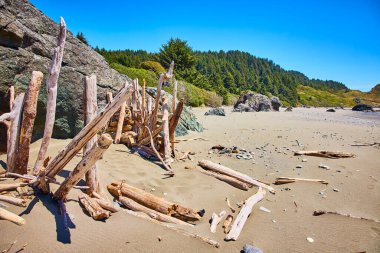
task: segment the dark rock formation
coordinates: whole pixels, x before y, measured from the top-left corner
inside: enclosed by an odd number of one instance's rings
[[[210,115],[225,116],[226,116],[225,111],[223,108],[217,107],[219,108],[212,108],[205,113],[206,116]]]
[[[354,98],[353,101],[357,104],[361,104],[361,99],[359,98]]]
[[[281,103],[279,98],[275,96],[274,95],[271,99],[271,105],[273,110],[275,111],[279,111],[279,109],[282,105],[282,103]]]
[[[250,92],[245,92],[241,95],[240,96],[238,100],[234,106],[234,110],[232,111],[239,112],[245,111],[246,112],[259,111],[267,111],[274,110],[278,111],[280,106],[281,106],[281,103],[277,97],[273,97],[271,101],[267,96],[260,94],[255,93],[248,91]]]
[[[364,104],[357,104],[359,105],[355,105],[352,109],[354,111],[374,111],[372,107],[368,105]]]
[[[286,112],[292,112],[293,108],[293,107],[290,106],[286,108],[285,111]]]
[[[329,109],[327,109],[326,112],[336,112],[335,109],[331,108]]]
[[[44,72],[44,78],[38,102],[37,115],[34,131],[34,139],[41,137],[43,133],[46,107],[46,75],[57,39],[59,25],[45,15],[26,0],[0,0],[0,101],[0,114],[9,110],[6,96],[9,86],[15,86],[16,95],[26,90],[32,70]],[[119,89],[123,87],[127,78],[109,67],[104,58],[89,47],[74,37],[72,33],[68,32],[60,76],[58,82],[58,88],[56,118],[53,134],[53,138],[72,138],[83,126],[83,79],[85,75],[89,75],[93,73],[97,75],[99,109],[105,105],[105,93],[110,91],[116,94]],[[3,131],[0,136],[5,136]]]

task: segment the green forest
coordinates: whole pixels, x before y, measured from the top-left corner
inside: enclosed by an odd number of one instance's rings
[[[339,82],[328,80],[310,79],[302,73],[295,71],[287,71],[268,59],[256,57],[246,52],[236,50],[232,51],[208,51],[206,52],[194,51],[186,41],[171,38],[166,44],[163,44],[158,53],[152,53],[142,50],[109,50],[94,48],[97,52],[104,56],[108,63],[119,70],[124,69],[125,70],[123,74],[140,76],[149,75],[143,71],[147,70],[157,74],[161,73],[169,67],[171,61],[174,60],[175,64],[175,76],[177,80],[181,80],[185,82],[207,91],[212,91],[223,97],[223,104],[230,104],[235,96],[244,91],[248,90],[271,96],[277,96],[286,104],[294,106],[300,103],[301,98],[298,93],[299,87],[306,86],[319,90],[330,92],[345,92],[350,90],[345,85]]]

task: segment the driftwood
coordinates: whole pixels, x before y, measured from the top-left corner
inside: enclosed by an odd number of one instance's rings
[[[175,147],[174,148],[175,140],[175,130],[178,124],[181,114],[183,110],[184,105],[184,101],[182,98],[181,100],[176,107],[174,105],[173,110],[173,116],[170,121],[169,126],[169,135],[170,141],[172,146],[171,147],[174,153]],[[174,95],[174,90],[173,93]],[[174,96],[173,99],[174,101]]]
[[[163,130],[162,134],[164,151],[164,161],[168,166],[170,165],[172,161],[171,154],[171,147],[169,139],[169,114],[168,97],[166,96],[164,96],[162,100],[162,120]]]
[[[260,187],[257,193],[252,196],[245,201],[245,203],[241,209],[234,222],[232,225],[231,229],[227,235],[226,234],[225,240],[237,240],[237,239],[241,232],[249,215],[251,214],[253,206],[264,198],[266,192]]]
[[[146,114],[145,109],[146,111],[146,90],[145,92],[146,83],[145,79],[143,79],[142,84],[142,88],[141,97],[142,95],[141,102],[142,100],[141,109],[141,122],[145,122],[145,118]],[[141,130],[144,131],[144,129]]]
[[[202,173],[203,174],[213,177],[229,184],[239,189],[247,191],[250,187],[251,186],[233,177],[215,172],[207,170],[204,170],[200,168],[195,166],[193,167],[188,167],[187,165],[186,169],[190,169],[198,171]]]
[[[230,227],[231,225],[233,220],[233,216],[231,214],[227,215],[227,216],[224,222],[222,227],[224,231],[225,235],[226,234],[230,231]]]
[[[227,196],[225,200],[228,206],[232,212],[233,213],[237,212],[236,211],[232,206],[228,198]]]
[[[158,197],[147,192],[129,185],[123,182],[117,182],[111,184],[107,186],[109,192],[116,197],[123,196],[130,198],[138,203],[161,213],[175,217],[184,221],[196,221],[200,219],[199,214],[190,208],[183,207],[179,205]]]
[[[210,161],[204,160],[203,160],[199,162],[200,166],[208,170],[210,170],[223,174],[233,177],[248,184],[253,185],[264,188],[271,192],[271,193],[275,193],[275,190],[270,186],[250,177],[249,176],[229,168]]]
[[[96,83],[97,83],[96,75],[92,75],[89,77],[85,76],[84,81],[84,124],[86,125],[90,123],[95,117],[97,113],[98,108],[97,103],[97,87]],[[86,184],[89,188],[86,193],[99,192],[99,181],[97,167],[96,162],[86,173],[85,177],[86,181]],[[97,134],[92,139],[88,141],[83,150],[83,157],[90,151],[92,147],[97,141]]]
[[[352,218],[365,220],[370,221],[372,221],[378,223],[380,222],[380,220],[368,218],[361,217],[350,215],[352,214],[341,213],[333,211],[317,210],[313,212],[313,216],[318,216],[326,214],[331,214],[343,216]]]
[[[9,105],[9,111],[12,111],[13,106],[15,97],[15,93],[14,86],[10,86],[9,91],[8,89]],[[7,131],[7,150],[9,150],[10,144],[10,125],[11,123],[7,120],[6,122],[2,122],[6,125]]]
[[[26,207],[26,200],[13,197],[12,196],[0,195],[0,201],[2,201],[15,205],[23,207]]]
[[[103,209],[101,207],[95,200],[91,198],[86,194],[81,194],[78,198],[80,202],[94,220],[100,220],[108,218],[110,216],[110,212]]]
[[[22,109],[24,97],[25,93],[21,93],[15,98],[11,112],[6,114],[7,115],[8,115],[6,119],[11,121],[10,122],[10,127],[9,144],[7,152],[7,171],[10,172],[14,172],[17,149],[18,144],[19,142],[19,138],[21,118]]]
[[[133,211],[129,210],[124,210],[127,214],[144,219],[165,227],[175,231],[183,235],[199,239],[214,247],[219,248],[220,244],[216,241],[200,235],[190,232],[176,226],[177,225],[161,222],[157,220],[150,218],[147,214]]]
[[[278,177],[280,178],[276,178],[275,183],[273,184],[278,185],[290,183],[293,183],[297,181],[317,182],[319,182],[323,184],[327,184],[329,183],[324,180],[318,179],[312,179],[296,178],[282,177]]]
[[[31,77],[28,88],[24,96],[23,109],[21,128],[20,129],[19,142],[17,146],[17,151],[15,155],[15,162],[13,170],[14,172],[22,174],[27,174],[27,169],[29,158],[29,148],[32,136],[33,128],[36,115],[37,111],[37,104],[38,96],[42,81],[43,77],[43,73],[38,71],[33,71]]]
[[[0,209],[0,219],[7,220],[12,222],[18,225],[24,225],[26,223],[24,219],[21,217],[5,209],[1,208]]]
[[[116,96],[112,102],[105,107],[102,111],[98,113],[96,117],[77,134],[67,146],[50,162],[46,169],[46,177],[52,178],[63,169],[66,164],[70,161],[87,142],[101,130],[104,125],[112,116],[117,110],[120,106],[123,103],[127,100],[130,95],[131,89],[131,85],[121,90],[121,92]]]
[[[117,127],[115,135],[114,143],[117,144],[120,142],[120,139],[122,131],[125,115],[126,103],[125,101],[121,106],[119,115]]]
[[[92,198],[92,200],[93,200],[99,204],[99,206],[100,206],[104,209],[112,212],[113,213],[118,212],[120,209],[114,206],[113,204],[106,200],[102,198]],[[98,194],[94,192],[93,195]]]
[[[222,210],[224,211],[221,211],[219,215],[215,213],[212,214],[212,219],[211,217],[212,221],[211,224],[210,229],[212,233],[215,233],[216,231],[217,226],[223,218],[226,213],[226,211]]]
[[[133,211],[142,212],[147,214],[148,215],[153,219],[159,220],[159,221],[172,223],[182,225],[190,226],[194,226],[181,220],[175,218],[171,216],[164,214],[161,213],[146,207],[140,204],[129,198],[120,195],[119,200],[120,202],[129,209]]]
[[[93,145],[91,149],[81,160],[70,174],[64,181],[58,189],[54,194],[54,198],[58,200],[59,199],[65,199],[68,193],[74,185],[75,185],[80,181],[87,171],[91,169],[93,165],[97,162],[112,143],[112,139],[110,135],[104,134],[99,138],[98,143]]]
[[[44,132],[41,145],[36,162],[34,168],[34,175],[37,175],[39,171],[42,166],[43,162],[46,157],[46,153],[51,139],[55,118],[56,109],[57,89],[58,79],[62,63],[66,37],[66,25],[64,20],[61,16],[60,24],[60,28],[57,42],[57,46],[54,50],[54,53],[51,61],[46,80],[47,94],[46,114],[46,118]]]
[[[174,171],[169,167],[162,158],[158,151],[156,149],[154,144],[152,135],[149,128],[146,125],[145,127],[147,130],[150,136],[151,143],[151,147],[154,152],[156,156],[161,162],[166,170],[169,171],[168,175],[172,176],[174,175]]]
[[[344,158],[348,158],[355,157],[355,154],[343,152],[325,151],[295,151],[294,155],[299,156],[297,155],[302,155],[313,156],[329,158],[333,159]]]
[[[11,190],[15,190],[19,187],[25,186],[29,184],[26,183],[12,183],[8,184],[0,184],[0,192],[5,191]]]

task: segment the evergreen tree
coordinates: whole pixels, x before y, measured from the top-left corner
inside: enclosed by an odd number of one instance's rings
[[[88,40],[87,40],[82,32],[78,32],[76,36],[76,38],[80,40],[82,42],[87,45],[89,45]]]

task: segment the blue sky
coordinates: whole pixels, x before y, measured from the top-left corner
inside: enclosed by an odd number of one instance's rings
[[[248,52],[256,56],[270,59],[287,70],[296,70],[306,74],[309,78],[330,79],[342,82],[350,88],[367,91],[380,82],[380,0],[333,1],[335,0],[293,1],[287,0],[277,1],[272,0],[250,1],[237,0],[231,1],[215,0],[191,1],[176,1],[112,0],[106,1],[94,0],[90,1],[70,0],[30,0],[34,5],[57,22],[60,16],[64,17],[69,29],[75,34],[79,31],[83,32],[91,45],[112,49],[140,49],[155,52],[173,36],[186,40],[194,50],[239,50]]]

